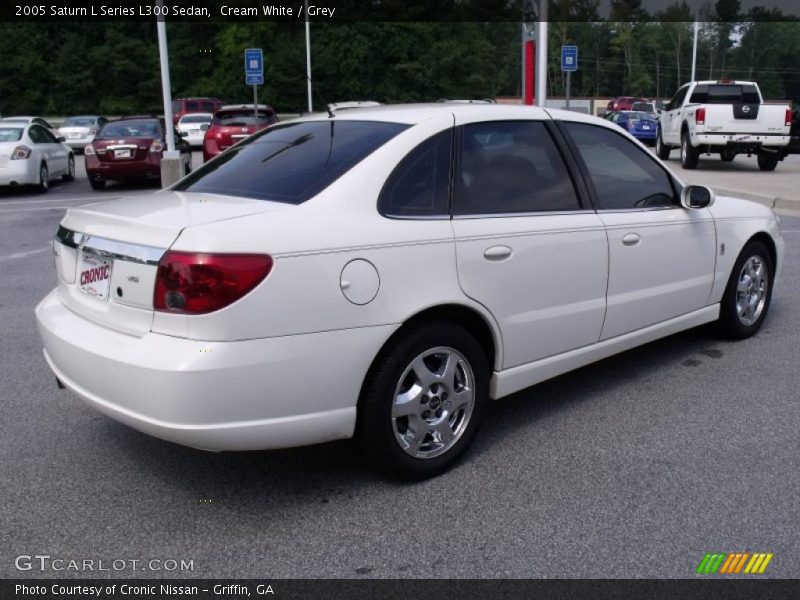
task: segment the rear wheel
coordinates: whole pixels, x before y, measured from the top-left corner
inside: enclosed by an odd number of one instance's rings
[[[682,167],[685,169],[695,169],[697,166],[699,158],[699,151],[691,145],[688,131],[685,131],[681,137],[681,157]]]
[[[39,171],[39,180],[36,188],[39,192],[44,193],[48,191],[50,182],[49,177],[49,171],[46,163],[41,163]]]
[[[104,189],[106,185],[106,181],[102,180],[89,179],[91,180],[89,180],[91,187],[95,190],[100,190]]]
[[[671,148],[664,143],[662,136],[661,129],[659,128],[657,133],[656,144],[656,155],[662,160],[666,160],[670,158]]]
[[[733,339],[743,339],[754,335],[760,327],[768,311],[771,299],[774,268],[769,250],[763,242],[755,240],[747,244],[737,259],[725,290],[720,307],[719,325],[722,334]]]
[[[381,469],[403,477],[418,479],[434,476],[447,470],[471,443],[477,431],[488,397],[489,367],[483,350],[474,337],[461,327],[447,321],[432,321],[402,333],[376,360],[366,379],[359,404],[357,438],[366,456]]]
[[[774,171],[778,163],[778,159],[776,154],[762,152],[758,154],[757,160],[758,164],[760,170],[765,171]]]
[[[71,153],[68,159],[67,172],[62,176],[62,180],[66,182],[74,180],[75,174],[75,162],[74,157]]]

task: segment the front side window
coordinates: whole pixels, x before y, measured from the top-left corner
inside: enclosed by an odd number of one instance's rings
[[[28,134],[31,140],[35,144],[40,144],[47,143],[47,139],[44,133],[44,129],[37,125],[34,125],[30,127]]]
[[[566,122],[564,127],[573,141],[586,167],[595,190],[598,208],[604,210],[613,210],[666,207],[676,206],[676,195],[668,174],[650,155],[624,136],[604,127],[582,123]]]
[[[382,214],[392,216],[419,217],[449,215],[450,170],[452,147],[452,129],[433,136],[412,150],[398,165],[388,179],[381,193],[379,201],[379,210]]]
[[[299,204],[318,194],[374,151],[409,126],[398,123],[325,119],[321,120],[292,122],[266,129],[249,137],[224,152],[216,159],[207,163],[182,180],[172,190],[220,194],[295,204]]]
[[[578,210],[580,205],[572,180],[554,141],[542,121],[496,121],[465,125],[462,129],[459,166],[457,174],[453,213],[459,215],[496,214]]]

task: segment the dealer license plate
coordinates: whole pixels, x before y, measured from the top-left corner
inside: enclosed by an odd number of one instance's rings
[[[117,151],[116,149],[114,154],[115,158],[120,159],[131,158],[132,154],[130,149],[118,149]]]
[[[84,293],[104,301],[109,298],[110,280],[113,261],[85,251],[81,253],[78,274],[78,281],[79,289]]]

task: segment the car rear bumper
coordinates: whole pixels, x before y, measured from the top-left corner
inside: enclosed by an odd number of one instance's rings
[[[356,405],[363,377],[384,340],[395,330],[394,326],[370,327],[295,336],[230,342],[204,342],[151,333],[138,337],[123,334],[94,323],[68,310],[54,289],[35,309],[47,363],[62,384],[99,412],[155,437],[206,450],[252,450],[298,446],[351,437],[355,427]]]
[[[4,166],[0,167],[0,185],[4,186],[13,184],[20,185],[25,185],[38,183],[38,164],[29,159],[22,160],[8,160]]]
[[[774,135],[775,136],[765,135],[731,134],[696,134],[692,136],[692,146],[702,146],[707,145],[724,147],[727,146],[756,146],[773,147],[778,148],[787,146],[790,140],[790,136]]]
[[[636,138],[640,140],[644,140],[649,141],[655,140],[657,135],[657,129],[655,128],[651,131],[631,131],[630,133]]]
[[[108,161],[99,160],[96,156],[91,155],[86,157],[85,164],[87,175],[90,179],[101,180],[149,179],[158,179],[161,173],[160,160],[157,156],[148,156],[146,160]]]

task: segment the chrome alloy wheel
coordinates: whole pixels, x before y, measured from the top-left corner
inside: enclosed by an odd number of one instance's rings
[[[441,455],[453,447],[467,428],[475,403],[475,379],[471,366],[462,354],[450,347],[437,347],[425,351],[414,358],[404,371],[395,390],[392,408],[392,422],[395,439],[403,450],[414,458],[427,459]]]
[[[749,326],[756,322],[762,313],[766,302],[769,279],[768,271],[764,261],[759,255],[753,255],[745,262],[739,275],[736,291],[736,307],[738,318],[743,325]]]

